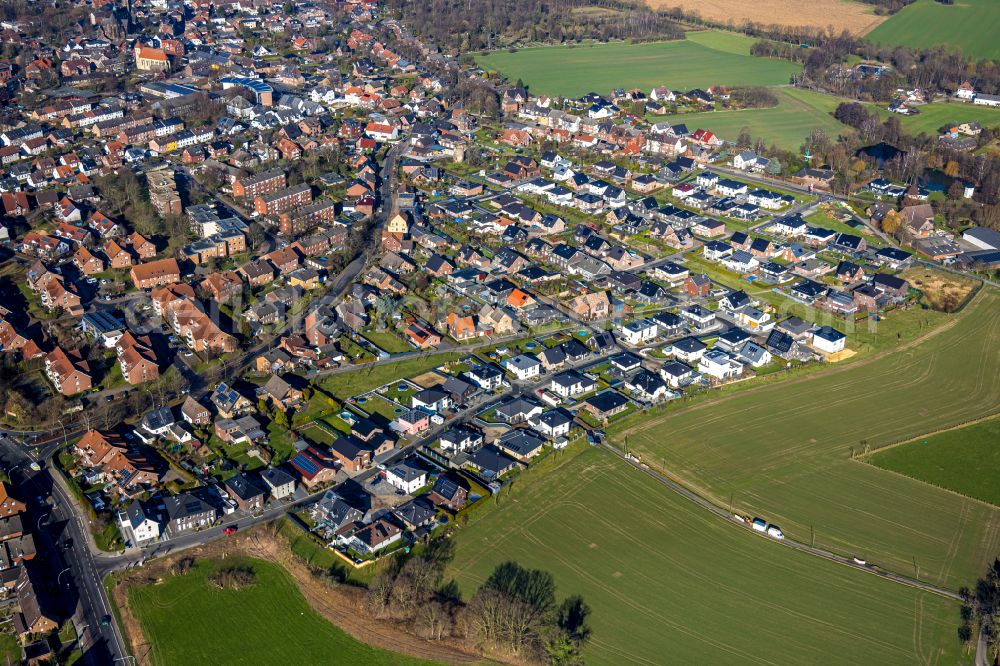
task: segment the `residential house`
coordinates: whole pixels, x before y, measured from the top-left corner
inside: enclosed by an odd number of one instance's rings
[[[214,523],[218,516],[217,510],[197,495],[190,492],[183,492],[176,495],[168,495],[162,498],[166,520],[166,531],[172,534],[176,534],[194,529],[206,527]]]
[[[386,481],[391,485],[407,494],[412,494],[420,488],[427,484],[427,474],[425,470],[416,467],[405,462],[387,468],[384,473]]]

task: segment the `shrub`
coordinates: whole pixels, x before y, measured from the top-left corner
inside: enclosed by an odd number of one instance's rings
[[[238,591],[251,587],[256,581],[256,575],[255,571],[252,567],[239,565],[224,568],[219,570],[211,575],[209,581],[220,589],[229,589]]]

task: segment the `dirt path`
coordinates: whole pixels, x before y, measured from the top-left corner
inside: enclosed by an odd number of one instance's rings
[[[219,558],[224,554],[249,557],[279,564],[288,572],[313,610],[356,639],[369,645],[418,658],[451,664],[474,664],[497,663],[447,641],[428,641],[410,633],[394,622],[369,618],[362,609],[364,590],[346,585],[332,585],[313,575],[305,564],[291,553],[285,543],[265,527],[230,539],[216,542],[157,560],[122,577],[113,587],[112,594],[120,612],[121,622],[127,633],[139,666],[154,666],[154,647],[145,638],[139,620],[131,611],[128,601],[128,586],[133,585],[154,584],[158,578],[165,576],[179,559],[190,556],[196,559]]]

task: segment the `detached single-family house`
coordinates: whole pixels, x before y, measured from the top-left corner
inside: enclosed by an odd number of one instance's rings
[[[699,363],[698,370],[702,373],[720,380],[732,379],[740,375],[743,370],[743,364],[738,361],[725,352],[713,349],[704,353]]]
[[[812,336],[812,345],[818,350],[828,354],[833,354],[842,351],[846,345],[846,335],[829,326],[823,326],[813,331]]]
[[[527,354],[522,354],[506,360],[502,364],[506,369],[509,372],[520,380],[525,381],[541,375],[541,362],[536,358]]]
[[[521,462],[526,462],[540,453],[545,442],[531,431],[522,429],[514,429],[503,433],[495,443],[495,446],[508,455]]]
[[[295,479],[292,475],[280,468],[267,468],[261,472],[260,476],[264,485],[268,490],[272,498],[278,500],[290,497],[294,494],[295,488]]]
[[[385,479],[391,485],[407,494],[411,494],[420,488],[427,484],[427,472],[404,462],[388,467],[385,471]]]
[[[432,387],[420,390],[411,397],[411,406],[416,409],[424,409],[434,413],[440,412],[453,406],[453,399],[449,393],[437,387]]]
[[[573,419],[572,415],[562,409],[554,409],[544,413],[533,419],[530,423],[531,427],[548,438],[553,440],[567,435],[572,427]]]

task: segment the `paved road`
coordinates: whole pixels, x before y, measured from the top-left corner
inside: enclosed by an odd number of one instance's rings
[[[225,528],[232,526],[244,529],[276,519],[291,510],[298,510],[313,504],[330,488],[326,488],[296,500],[272,505],[261,512],[252,515],[236,514],[228,517],[219,523],[203,530],[181,534],[143,547],[132,548],[121,554],[110,554],[97,551],[91,539],[86,541],[96,560],[96,570],[101,578],[111,572],[137,564],[151,558],[164,556],[170,553],[201,545],[225,536]],[[398,462],[421,448],[434,442],[443,431],[474,419],[475,415],[489,404],[498,402],[518,394],[533,394],[550,383],[552,375],[546,375],[533,382],[512,381],[508,389],[500,393],[482,395],[443,424],[426,431],[421,438],[389,453],[377,461],[381,465],[388,466]],[[602,361],[618,348],[593,355],[574,364],[568,364],[564,369],[581,369]],[[380,472],[375,466],[357,475],[342,478],[334,487],[350,482],[363,483]]]
[[[31,471],[29,464],[38,461],[12,438],[2,437],[0,441],[0,458],[18,492],[23,496],[28,504],[40,562],[35,562],[33,566],[47,566],[50,574],[45,580],[50,586],[53,599],[66,605],[66,611],[77,629],[85,663],[103,666],[127,655],[126,645],[113,619],[107,626],[102,626],[102,619],[111,615],[111,609],[87,541],[90,535],[87,527],[76,513],[77,504],[62,484],[57,472],[50,473],[48,464],[38,472]]]
[[[771,539],[779,544],[815,556],[879,576],[883,578],[952,599],[961,600],[957,592],[929,584],[923,581],[884,570],[872,565],[863,565],[856,562],[851,558],[828,551],[786,537],[781,540]],[[731,513],[645,465],[617,448],[605,443],[604,447],[620,458],[695,504],[723,519],[728,523],[751,532],[752,528],[741,519],[737,520]]]

